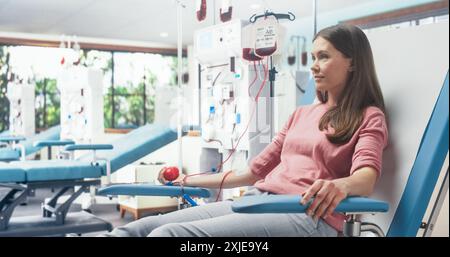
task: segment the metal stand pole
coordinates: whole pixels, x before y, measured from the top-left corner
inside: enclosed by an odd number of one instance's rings
[[[316,35],[317,31],[317,0],[313,0],[313,36]]]
[[[177,0],[177,51],[178,73],[178,90],[177,99],[178,97],[177,105],[178,109],[177,112],[178,116],[177,123],[177,129],[178,151],[178,168],[181,173],[182,171],[183,162],[182,157],[182,100],[182,9],[184,6],[180,0]]]

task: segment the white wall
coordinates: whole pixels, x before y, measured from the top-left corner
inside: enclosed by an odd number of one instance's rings
[[[449,27],[448,22],[393,30],[389,31],[378,31],[369,33],[368,37],[371,43],[377,71],[387,108],[389,133],[390,142],[388,148],[384,151],[383,173],[378,182],[377,189],[373,197],[390,202],[390,209],[388,213],[368,218],[381,225],[384,231],[387,231],[394,215],[404,189],[415,158],[421,139],[448,70],[448,63]]]

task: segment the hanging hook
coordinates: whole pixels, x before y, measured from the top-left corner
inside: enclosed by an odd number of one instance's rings
[[[287,19],[291,21],[295,20],[295,15],[289,11],[288,14],[278,13],[269,12],[267,9],[262,15],[258,15],[258,16],[255,14],[250,17],[249,21],[252,23],[256,22],[256,20],[263,17],[266,18],[269,16],[273,16],[278,20],[283,19]]]

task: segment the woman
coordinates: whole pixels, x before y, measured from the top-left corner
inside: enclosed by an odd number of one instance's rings
[[[377,79],[370,45],[364,33],[358,27],[346,25],[336,25],[322,30],[315,36],[313,43],[311,72],[314,76],[319,103],[298,108],[290,117],[284,127],[275,138],[258,156],[253,159],[247,172],[238,176],[233,170],[223,183],[224,188],[253,185],[256,187],[248,194],[302,194],[303,198],[300,204],[305,204],[314,196],[313,201],[305,214],[247,214],[233,213],[231,209],[231,201],[223,201],[186,209],[158,216],[147,217],[116,229],[108,235],[115,236],[336,236],[342,230],[344,215],[333,212],[337,205],[345,198],[352,195],[367,196],[371,194],[381,171],[383,150],[386,146],[388,135],[384,112],[384,101]],[[218,188],[225,173],[204,176],[190,177],[180,176],[175,182],[190,186],[212,188]]]

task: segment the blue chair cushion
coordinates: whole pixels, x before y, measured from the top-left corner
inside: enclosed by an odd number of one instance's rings
[[[3,148],[5,149],[0,149],[0,161],[8,162],[13,161],[19,160],[20,158],[20,151],[18,151],[14,149],[8,148]]]
[[[112,185],[98,190],[98,195],[130,195],[137,196],[135,195],[144,196],[181,196],[185,194],[196,197],[210,197],[210,191],[204,188],[188,187],[181,188],[180,186],[151,185],[147,184],[121,184],[119,185]]]
[[[269,195],[265,196],[245,196],[233,202],[232,207],[233,211],[241,213],[304,213],[311,202],[304,205],[300,204],[301,196],[297,195]],[[342,201],[335,209],[336,212],[357,213],[367,212],[371,213],[380,212],[387,212],[389,208],[388,203],[373,199],[361,197],[348,197]]]
[[[28,182],[37,181],[64,180],[68,180],[90,178],[97,178],[101,177],[102,173],[102,166],[94,165],[89,162],[84,162],[72,160],[49,160],[45,161],[32,161],[12,162],[10,165],[25,170],[26,174],[26,179]]]
[[[39,133],[32,136],[26,139],[26,140],[22,142],[22,145],[24,145],[27,156],[28,155],[39,151],[42,147],[36,146],[34,146],[34,142],[42,140],[58,140],[60,136],[60,133],[61,129],[60,125],[57,125]]]
[[[1,163],[0,161],[0,183],[22,182],[26,181],[26,172],[22,169],[15,167],[14,167],[7,163]]]

